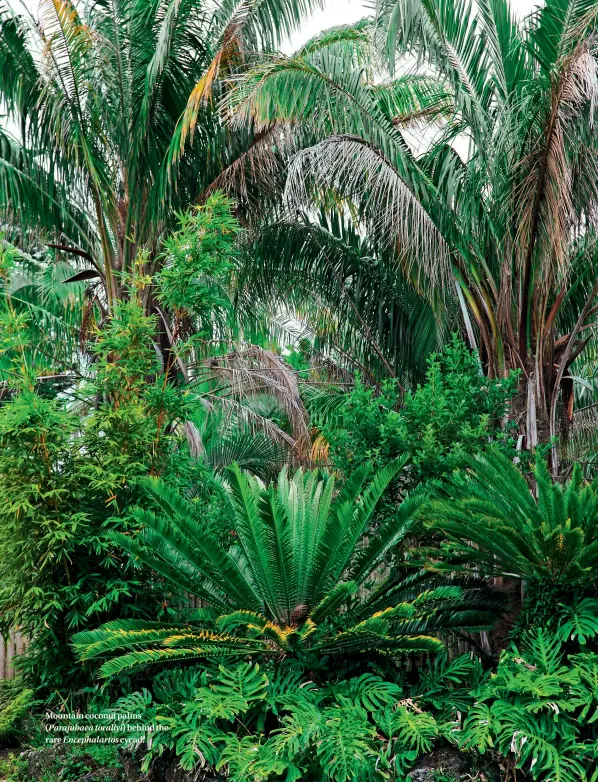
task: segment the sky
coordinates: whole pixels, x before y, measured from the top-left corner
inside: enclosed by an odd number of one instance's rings
[[[291,51],[299,47],[319,32],[327,28],[343,24],[350,24],[371,13],[371,2],[365,2],[361,0],[327,0],[324,9],[311,15],[300,31],[293,36],[290,48]],[[539,0],[511,0],[510,4],[519,16],[524,16],[540,4]]]
[[[328,28],[343,24],[351,24],[372,13],[373,0],[325,0],[325,7],[321,10],[313,13],[305,22],[301,30],[294,35],[288,47],[289,53],[298,48],[319,32]],[[520,16],[524,16],[540,4],[542,0],[510,0],[510,5]],[[35,14],[39,6],[40,0],[20,0],[29,9]],[[13,0],[12,5],[18,6],[19,0]]]

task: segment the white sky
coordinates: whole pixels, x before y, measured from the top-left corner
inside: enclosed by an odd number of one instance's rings
[[[306,21],[301,30],[294,35],[288,49],[292,51],[298,48],[322,30],[342,24],[352,24],[367,15],[372,13],[373,0],[326,0],[324,9],[313,13]],[[510,5],[519,16],[524,16],[540,4],[543,0],[510,0]],[[18,8],[19,2],[36,14],[40,4],[40,0],[13,0],[8,4]]]
[[[327,28],[343,24],[351,24],[371,13],[371,4],[362,0],[327,0],[324,9],[311,15],[301,30],[293,36],[290,49],[295,50],[319,32]],[[540,0],[511,0],[510,4],[519,16],[524,16],[541,4]]]

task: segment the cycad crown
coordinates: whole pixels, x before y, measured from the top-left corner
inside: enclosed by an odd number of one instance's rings
[[[378,652],[435,651],[443,647],[439,639],[422,633],[445,626],[486,626],[493,618],[486,612],[472,610],[471,595],[457,586],[435,586],[408,602],[390,598],[385,606],[381,594],[401,594],[386,583],[357,599],[356,594],[364,581],[411,528],[420,496],[405,499],[394,516],[366,538],[375,505],[406,460],[398,459],[386,466],[366,485],[369,468],[363,465],[337,493],[333,476],[299,470],[290,478],[284,468],[276,484],[268,485],[233,466],[223,487],[230,513],[234,544],[228,548],[195,515],[193,505],[157,480],[148,480],[144,486],[161,513],[136,508],[133,513],[143,529],[136,540],[117,533],[113,540],[179,588],[199,597],[210,608],[200,611],[195,621],[176,625],[139,621],[114,621],[97,630],[77,635],[73,641],[82,659],[88,659],[119,651],[126,654],[103,665],[102,674],[109,675],[152,663],[187,658],[265,654],[292,655]]]
[[[421,511],[433,527],[440,530],[450,539],[452,552],[455,557],[438,566],[455,570],[455,559],[460,562],[459,568],[470,568],[484,576],[501,575],[528,579],[529,583],[582,588],[594,584],[598,575],[598,485],[584,482],[580,467],[576,465],[568,482],[563,485],[553,482],[543,458],[539,458],[533,473],[537,500],[519,469],[505,456],[494,449],[472,458],[467,481],[458,476],[447,487],[448,499],[432,501]]]

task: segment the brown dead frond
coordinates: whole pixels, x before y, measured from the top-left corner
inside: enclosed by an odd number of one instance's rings
[[[219,389],[213,400],[224,408],[233,405],[237,413],[242,410],[249,423],[254,422],[259,418],[267,434],[274,435],[277,441],[284,440],[287,445],[291,445],[296,459],[303,462],[308,455],[310,444],[309,417],[300,395],[297,374],[281,357],[254,344],[239,350],[213,357],[198,368],[200,377],[212,383],[216,382]],[[272,422],[252,410],[250,403],[264,397],[272,399],[289,421],[290,435]]]

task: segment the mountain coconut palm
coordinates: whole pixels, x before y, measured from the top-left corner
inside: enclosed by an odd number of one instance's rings
[[[237,200],[258,202],[252,187],[260,180],[259,204],[265,205],[272,181],[277,177],[276,154],[247,128],[224,128],[215,107],[225,90],[225,80],[242,71],[259,50],[268,50],[294,31],[316,0],[95,0],[83,3],[76,0],[41,0],[38,18],[17,1],[0,4],[0,99],[9,120],[0,131],[0,215],[11,233],[24,239],[31,229],[51,246],[87,266],[75,279],[99,280],[110,309],[115,300],[126,295],[122,274],[130,274],[141,249],[146,252],[143,274],[155,273],[162,238],[177,218],[173,210],[186,208],[233,168],[244,184]]]
[[[444,644],[433,634],[443,628],[477,628],[489,626],[495,614],[495,602],[455,585],[439,586],[413,594],[413,587],[359,591],[367,578],[410,529],[421,498],[406,498],[393,518],[368,537],[369,521],[382,493],[405,462],[405,458],[387,465],[366,485],[369,468],[365,465],[354,473],[336,495],[334,477],[299,470],[290,478],[283,469],[276,484],[268,486],[234,466],[228,473],[229,483],[223,487],[230,511],[233,545],[224,544],[196,514],[192,505],[158,481],[148,481],[145,486],[161,513],[136,508],[132,513],[143,528],[137,539],[115,534],[114,541],[180,589],[197,596],[206,605],[195,620],[175,624],[122,620],[74,636],[73,643],[83,661],[120,652],[120,656],[103,663],[100,674],[107,676],[153,664],[208,656],[283,655],[313,660],[313,656],[438,651]]]
[[[459,311],[473,348],[479,346],[484,371],[492,378],[519,368],[523,382],[514,411],[529,448],[549,439],[573,414],[573,379],[569,368],[591,338],[597,315],[597,266],[598,144],[594,127],[598,114],[598,64],[596,42],[597,2],[550,0],[521,21],[506,0],[378,0],[369,29],[369,68],[361,65],[348,29],[334,47],[315,42],[292,57],[267,56],[243,77],[225,101],[233,126],[245,121],[258,131],[280,121],[308,126],[317,142],[297,153],[291,163],[285,190],[295,236],[278,230],[279,243],[306,243],[313,221],[295,219],[296,212],[317,206],[351,216],[383,259],[362,258],[362,264],[375,263],[373,275],[361,274],[359,290],[321,239],[317,254],[284,253],[274,240],[262,245],[262,262],[253,272],[273,286],[288,285],[288,274],[297,275],[306,288],[342,287],[347,298],[368,302],[354,328],[375,343],[391,367],[405,340],[388,339],[388,316],[397,294],[390,285],[379,286],[379,264],[403,276],[434,305],[436,313]],[[415,154],[408,130],[423,121],[425,128]],[[294,258],[286,271],[275,258]],[[558,471],[556,446],[552,453],[553,471]]]

